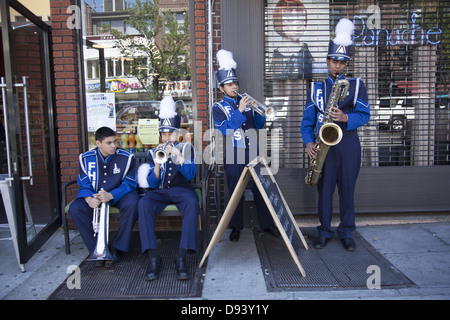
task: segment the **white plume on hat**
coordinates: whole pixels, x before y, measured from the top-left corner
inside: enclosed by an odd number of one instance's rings
[[[172,118],[176,116],[177,115],[175,102],[171,96],[166,96],[161,100],[160,105],[160,109],[159,118],[163,119]]]
[[[217,52],[216,56],[219,64],[219,69],[229,70],[234,69],[236,69],[237,65],[238,64],[234,61],[232,52],[222,49]]]
[[[354,25],[350,20],[346,18],[343,18],[337,23],[335,32],[336,36],[334,40],[333,38],[333,42],[337,45],[339,45],[348,46],[353,44],[351,37],[354,31]]]

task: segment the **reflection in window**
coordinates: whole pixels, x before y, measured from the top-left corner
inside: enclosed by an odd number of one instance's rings
[[[142,149],[135,146],[139,140],[138,123],[140,119],[154,119],[159,121],[158,114],[159,103],[163,95],[171,95],[178,103],[183,121],[182,128],[190,131],[193,125],[192,92],[190,80],[189,55],[188,1],[161,1],[157,12],[162,13],[158,17],[162,22],[157,34],[147,33],[135,23],[149,27],[156,18],[151,19],[149,14],[144,14],[145,21],[133,21],[137,14],[131,15],[132,10],[139,8],[140,4],[152,5],[154,1],[96,0],[83,0],[82,7],[84,49],[86,101],[99,101],[91,98],[104,99],[115,106],[115,129],[120,137],[119,143],[122,147],[139,152],[153,145],[144,145]],[[165,37],[184,35],[183,50],[176,49],[173,42],[163,42]],[[87,117],[92,120],[89,113],[95,109],[93,105],[87,105]],[[164,68],[156,68],[159,61],[165,61]],[[166,43],[172,44],[168,49]],[[94,136],[91,131],[88,136]],[[163,60],[161,55],[166,55]],[[100,102],[97,108],[101,108]]]

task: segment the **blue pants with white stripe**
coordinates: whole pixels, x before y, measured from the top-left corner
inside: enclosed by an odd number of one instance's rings
[[[318,185],[319,198],[318,209],[319,219],[321,224],[318,228],[319,235],[328,238],[333,237],[334,232],[331,228],[331,223],[333,211],[333,205],[332,201],[336,186],[338,187],[340,216],[340,223],[336,230],[341,239],[352,238],[352,231],[356,230],[355,223],[354,193],[361,162],[361,148],[359,138],[355,129],[354,131],[345,131],[342,139],[340,143],[330,148],[323,166],[322,176],[319,180]]]
[[[156,216],[162,212],[169,204],[175,204],[182,215],[182,227],[181,238],[179,247],[197,251],[197,227],[199,211],[200,211],[199,202],[197,194],[189,184],[163,189],[150,190],[140,199],[138,204],[139,220],[139,229],[141,241],[141,248],[143,253],[149,249],[157,249],[157,242],[155,234],[155,226]]]
[[[114,206],[120,210],[120,215],[119,228],[112,247],[127,252],[129,248],[132,231],[138,216],[137,205],[139,198],[137,190],[133,190],[121,198]],[[97,239],[94,235],[92,223],[93,215],[93,209],[89,207],[85,200],[77,197],[72,203],[68,212],[74,221],[86,246],[90,253],[92,253],[96,247]]]

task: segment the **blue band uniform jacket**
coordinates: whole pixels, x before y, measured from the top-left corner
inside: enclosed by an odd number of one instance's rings
[[[104,158],[98,149],[96,148],[80,155],[79,160],[80,172],[77,179],[79,190],[77,198],[82,198],[91,196],[102,189],[112,194],[114,198],[109,204],[113,205],[120,200],[123,196],[137,188],[136,169],[136,164],[134,155],[122,149],[118,148],[115,153]]]
[[[330,76],[323,82],[313,82],[311,86],[308,94],[302,122],[301,127],[302,138],[305,144],[315,141],[315,134],[319,131],[323,115],[320,111],[324,112],[329,98],[334,81]],[[344,134],[348,131],[352,131],[365,124],[370,120],[370,111],[368,98],[366,89],[363,82],[360,78],[348,78],[350,87],[347,95],[343,101],[339,101],[338,106],[348,117],[348,123],[336,122],[342,128]],[[343,74],[339,79],[344,79]]]
[[[264,128],[266,118],[254,112],[250,107],[246,107],[244,113],[239,112],[239,103],[241,99],[240,97],[232,98],[226,95],[219,103],[215,103],[213,107],[213,117],[216,128],[225,136],[232,137],[233,141],[232,145],[236,148],[249,148],[248,141],[245,140],[244,130]]]

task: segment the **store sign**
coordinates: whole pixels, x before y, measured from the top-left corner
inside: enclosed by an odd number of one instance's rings
[[[153,39],[149,39],[145,37],[139,36],[137,37],[126,37],[128,38],[118,40],[117,43],[118,48],[123,52],[134,52],[135,50],[144,52],[146,51],[151,52],[152,60],[162,60],[161,54]],[[145,51],[141,49],[141,48],[145,48]]]
[[[355,30],[353,38],[355,46],[377,46],[382,45],[386,46],[407,45],[435,45],[441,43],[440,36],[442,32],[441,28],[434,27],[427,30],[420,27],[416,22],[418,15],[416,12],[412,12],[410,23],[406,28],[402,29],[394,28],[390,30],[381,28],[381,11],[379,7],[374,5],[368,7],[367,12],[374,13],[365,20],[363,17],[355,15],[353,19],[354,24],[363,26],[360,30]]]
[[[189,80],[182,80],[178,81],[167,81],[163,83],[165,93],[173,95],[183,96],[184,95],[190,95],[192,91],[191,85],[191,81]]]
[[[107,80],[108,85],[106,87],[108,88],[106,88],[108,92],[123,92],[129,90],[143,89],[141,85],[138,81],[130,82],[123,79],[109,79],[111,80]]]
[[[141,92],[145,90],[142,86],[140,82],[136,79],[128,78],[130,79],[119,79],[115,78],[113,79],[106,80],[105,89],[109,92],[120,93]],[[97,79],[97,81],[86,84],[86,88],[88,92],[100,91],[100,83]]]

